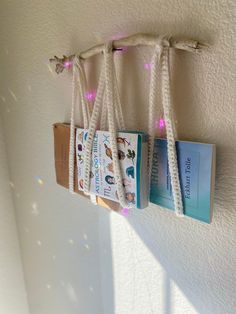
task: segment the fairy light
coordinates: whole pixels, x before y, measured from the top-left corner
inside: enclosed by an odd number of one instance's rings
[[[63,63],[64,68],[69,69],[72,67],[73,63],[73,61],[70,61],[68,60]]]
[[[94,101],[96,97],[96,91],[92,90],[90,91],[85,92],[85,96],[88,101]]]
[[[147,70],[151,70],[152,64],[150,63],[144,63],[144,68]]]
[[[157,120],[156,119],[155,126],[158,130],[158,127],[161,131],[162,130],[165,128],[165,120],[162,118],[161,118]]]
[[[165,120],[162,118],[160,118],[159,123],[159,128],[162,129],[165,127]]]
[[[124,216],[128,216],[129,212],[129,208],[122,208],[121,210],[121,214]]]

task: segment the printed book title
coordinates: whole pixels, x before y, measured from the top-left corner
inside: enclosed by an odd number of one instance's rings
[[[185,175],[186,175],[185,179],[184,190],[184,194],[185,198],[190,199],[191,199],[191,159],[189,156],[187,159],[186,157],[185,164]]]

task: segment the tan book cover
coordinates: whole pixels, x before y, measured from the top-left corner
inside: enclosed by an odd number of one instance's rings
[[[65,123],[56,123],[53,125],[54,137],[54,154],[55,164],[56,180],[58,184],[68,189],[69,187],[69,154],[70,132],[70,125]],[[119,203],[106,199],[97,196],[97,204],[109,209],[116,211],[119,211],[121,208]],[[88,197],[82,192],[78,190],[77,170],[76,159],[75,157],[75,166],[74,187],[74,191],[83,197]]]

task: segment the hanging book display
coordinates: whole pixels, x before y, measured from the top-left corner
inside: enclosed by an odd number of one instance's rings
[[[170,84],[169,51],[171,47],[191,51],[197,51],[201,45],[196,41],[175,41],[171,39],[149,35],[138,34],[92,48],[78,56],[74,55],[67,58],[60,59],[56,57],[50,61],[55,62],[57,74],[62,72],[64,68],[72,66],[73,70],[71,119],[70,124],[54,123],[54,133],[55,163],[57,183],[69,189],[71,193],[75,192],[90,198],[92,202],[117,211],[130,208],[146,208],[149,202],[175,211],[178,216],[187,216],[210,223],[212,215],[212,211],[214,184],[215,145],[178,141],[173,121]],[[131,132],[125,123],[118,88],[116,72],[113,57],[113,50],[123,46],[135,46],[138,45],[154,45],[151,71],[149,97],[149,111],[148,132]],[[103,60],[98,83],[97,93],[92,109],[85,98],[87,82],[83,60],[99,52],[103,52],[102,56]],[[155,121],[157,116],[157,86],[159,80],[161,84],[161,104],[163,112],[163,121],[166,131],[166,139],[156,139]],[[77,128],[75,125],[75,109],[78,105],[81,120]]]

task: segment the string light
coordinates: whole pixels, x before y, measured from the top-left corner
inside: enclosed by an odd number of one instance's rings
[[[68,60],[63,63],[64,68],[69,69],[72,67],[73,63],[73,61],[70,61]]]
[[[159,128],[162,129],[165,127],[165,120],[162,118],[160,118],[159,123]]]
[[[129,208],[122,208],[121,210],[121,214],[124,216],[128,216],[129,212]]]
[[[161,129],[159,130],[163,130],[165,127],[165,120],[162,118],[158,119],[160,120],[156,120],[155,125],[155,127]]]
[[[144,63],[144,68],[147,70],[151,70],[152,66],[152,64],[150,63]]]
[[[91,91],[87,91],[85,94],[86,99],[89,101],[94,101],[96,97],[96,91],[92,90]]]

